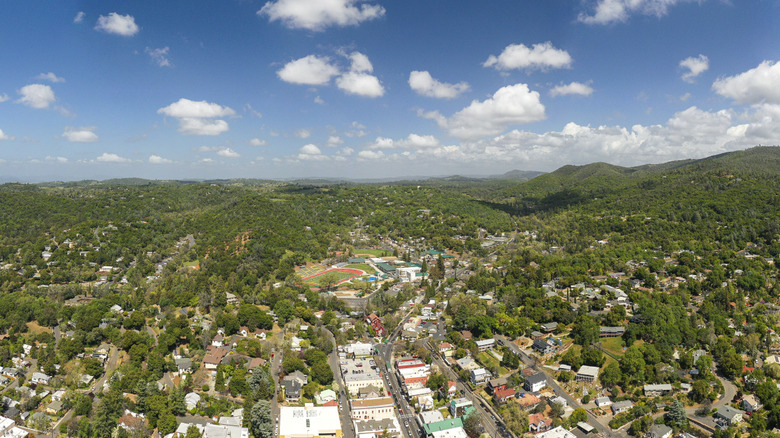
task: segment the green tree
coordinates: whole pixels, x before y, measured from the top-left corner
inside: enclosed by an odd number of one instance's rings
[[[617,362],[612,362],[606,366],[599,375],[599,379],[602,385],[608,388],[611,388],[620,383],[623,379],[623,374],[620,367]]]
[[[157,427],[161,435],[165,435],[171,433],[175,431],[177,427],[177,422],[176,418],[170,411],[166,411],[159,416],[157,423]]]
[[[743,369],[744,363],[742,357],[735,350],[731,349],[721,358],[719,365],[721,370],[726,377],[730,379],[733,379],[741,374]]]
[[[482,426],[480,420],[480,415],[478,414],[476,409],[472,409],[463,419],[463,425],[464,429],[470,437],[474,437],[479,436],[482,429]]]
[[[645,363],[644,356],[638,347],[634,346],[630,346],[626,351],[620,361],[620,367],[625,380],[629,383],[642,383],[645,379]]]
[[[440,373],[436,373],[429,376],[426,386],[432,391],[436,392],[445,385],[446,379],[444,375]]]
[[[698,379],[693,383],[691,391],[689,393],[689,397],[695,402],[700,403],[704,402],[707,398],[710,392],[710,385],[706,380],[702,379]]]
[[[675,400],[669,408],[668,412],[666,414],[666,418],[667,424],[673,427],[678,428],[683,428],[687,427],[688,423],[688,419],[683,404],[679,400]]]
[[[271,414],[271,405],[269,401],[265,400],[258,400],[252,408],[249,418],[250,430],[255,438],[271,438],[273,435],[273,420]]]
[[[322,385],[328,385],[332,383],[334,378],[332,370],[326,360],[314,364],[311,368],[311,375],[314,381],[316,381]]]
[[[571,331],[571,335],[575,343],[582,346],[589,346],[598,341],[600,332],[600,327],[592,317],[586,314],[578,317]]]
[[[202,434],[201,433],[199,429],[194,425],[190,425],[187,430],[187,432],[185,438],[200,438]]]

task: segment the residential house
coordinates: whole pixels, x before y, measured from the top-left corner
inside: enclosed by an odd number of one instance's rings
[[[506,388],[502,389],[499,389],[494,392],[494,398],[496,402],[500,404],[507,402],[510,398],[515,398],[516,394],[516,390],[512,388]]]
[[[460,368],[464,370],[470,371],[481,367],[471,356],[465,356],[462,358],[457,360],[457,363]]]
[[[204,367],[208,370],[216,370],[218,366],[222,360],[229,352],[227,349],[219,347],[210,346],[207,349],[207,353],[203,360]]]
[[[261,358],[251,358],[247,363],[247,369],[249,374],[253,374],[253,372],[255,368],[265,366],[267,362],[265,359]]]
[[[58,415],[63,412],[63,402],[58,400],[54,400],[46,407],[45,412],[51,415]]]
[[[664,424],[654,424],[645,435],[646,438],[670,438],[672,434],[673,430],[668,426]]]
[[[297,381],[302,387],[308,383],[308,378],[305,374],[298,370],[296,370],[296,371],[285,376],[283,380],[293,380]]]
[[[298,380],[292,379],[288,380],[284,379],[280,382],[280,386],[284,389],[285,399],[289,402],[296,402],[300,401],[302,389],[302,385]]]
[[[625,327],[620,326],[616,327],[600,326],[600,332],[599,337],[622,337],[625,332]]]
[[[191,372],[192,366],[192,360],[188,358],[182,358],[180,359],[176,359],[175,361],[175,365],[176,363],[178,373],[182,374]]]
[[[489,371],[483,368],[479,368],[471,371],[470,379],[472,383],[476,385],[480,385],[486,383],[492,376]]]
[[[650,397],[656,397],[665,395],[673,391],[672,384],[651,384],[649,385],[644,385],[644,392],[645,396]]]
[[[715,417],[726,421],[730,424],[736,424],[743,421],[743,416],[744,412],[738,409],[732,407],[728,405],[725,405],[717,410],[714,416]]]
[[[515,398],[516,401],[524,410],[529,411],[533,409],[541,403],[541,399],[532,393],[528,392],[523,394],[519,397]]]
[[[198,393],[192,392],[191,392],[185,395],[185,404],[186,408],[188,411],[196,409],[201,399],[201,397]]]
[[[551,354],[554,350],[554,345],[548,341],[544,339],[534,339],[532,346],[533,349],[537,351],[541,355]]]
[[[449,399],[453,398],[457,393],[457,382],[455,381],[447,381],[446,385],[442,388],[442,395]]]
[[[486,391],[492,394],[494,394],[496,390],[507,389],[507,377],[499,377],[501,378],[496,378],[489,381],[486,387]]]
[[[536,433],[543,432],[549,430],[552,426],[552,419],[548,418],[542,413],[530,414],[528,418],[529,426],[529,432]]]
[[[634,406],[633,402],[629,400],[624,400],[622,401],[616,402],[612,404],[611,408],[613,415],[617,415],[617,414],[631,410]]]
[[[525,380],[524,384],[524,388],[529,391],[534,392],[538,392],[547,385],[547,380],[545,374],[541,372],[535,374],[530,376]]]
[[[549,333],[554,332],[557,328],[559,323],[555,322],[550,322],[541,325],[541,331],[545,333]]]
[[[595,381],[598,377],[599,367],[583,365],[581,366],[576,375],[576,381],[590,383]]]
[[[750,394],[743,397],[742,403],[743,407],[747,413],[751,414],[762,408],[763,406],[759,401],[755,395]]]
[[[453,345],[448,342],[442,342],[439,346],[439,351],[442,356],[447,357],[451,357],[454,353],[455,349],[454,349]]]
[[[43,373],[37,372],[33,372],[31,380],[32,383],[37,384],[42,384],[47,385],[51,382],[51,377]]]
[[[495,345],[495,339],[491,338],[492,339],[480,340],[476,341],[476,344],[480,352],[483,352],[493,348]]]
[[[602,396],[604,397],[600,397],[596,398],[595,402],[596,406],[600,408],[604,408],[613,404],[611,399],[606,396]]]
[[[365,320],[367,324],[371,326],[374,332],[377,337],[381,337],[386,336],[387,332],[382,323],[381,319],[375,314],[371,312],[371,314],[367,316]]]

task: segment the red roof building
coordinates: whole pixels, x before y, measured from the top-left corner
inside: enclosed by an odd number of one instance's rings
[[[381,337],[386,336],[387,332],[383,325],[381,320],[376,314],[372,313],[366,317],[366,323],[370,325],[375,332],[376,336]]]

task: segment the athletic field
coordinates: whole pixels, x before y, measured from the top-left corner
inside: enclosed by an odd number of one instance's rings
[[[352,279],[366,274],[364,271],[356,269],[338,268],[332,268],[307,277],[302,278],[303,282],[314,286],[321,287],[324,280],[330,276],[333,276],[334,282],[333,280],[332,287],[348,281]]]

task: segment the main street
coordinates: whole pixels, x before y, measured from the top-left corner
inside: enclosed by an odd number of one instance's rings
[[[400,321],[398,325],[389,336],[384,344],[376,344],[375,347],[377,353],[374,357],[382,376],[386,387],[389,388],[398,408],[398,415],[404,437],[409,438],[420,438],[420,432],[417,423],[414,419],[413,411],[403,394],[402,389],[402,385],[396,373],[393,372],[392,367],[394,348],[394,343],[401,331],[404,323],[415,309],[412,308]]]
[[[334,381],[338,384],[339,390],[337,396],[339,403],[339,414],[342,425],[342,433],[345,438],[354,438],[356,433],[351,418],[349,400],[340,367],[336,341],[333,333],[323,326],[321,328],[329,337],[333,345],[333,349],[328,357],[328,361],[334,376]]]

